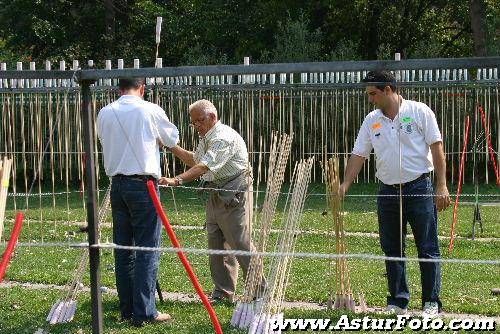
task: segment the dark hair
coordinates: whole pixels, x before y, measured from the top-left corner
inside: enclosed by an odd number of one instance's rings
[[[383,91],[385,87],[388,86],[395,92],[396,90],[396,80],[393,74],[389,71],[382,70],[380,71],[372,71],[368,72],[366,76],[362,81],[362,82],[367,83],[375,83],[375,87]],[[386,84],[381,84],[383,83],[388,83]]]
[[[141,86],[145,84],[145,79],[143,78],[121,78],[119,79],[119,83],[118,85],[120,90],[124,90],[137,89],[141,87]]]

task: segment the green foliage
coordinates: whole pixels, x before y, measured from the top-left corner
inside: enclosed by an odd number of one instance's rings
[[[189,65],[193,66],[198,65],[228,64],[228,56],[217,50],[213,48],[209,49],[204,49],[201,44],[198,44],[193,47],[188,49],[188,51],[184,57],[184,61],[185,65]]]
[[[322,47],[321,38],[322,38],[321,31],[318,29],[310,32],[309,22],[302,13],[297,20],[293,20],[289,17],[284,23],[278,21],[278,31],[276,35],[276,45],[269,55],[269,62],[277,63],[280,62],[296,62],[319,61],[323,59],[321,52]],[[266,62],[265,58],[262,62]]]
[[[133,1],[107,0],[92,2],[81,0],[58,0],[48,1],[10,0],[0,7],[0,61],[52,60],[93,59],[101,68],[104,60],[122,58],[129,67],[133,58],[140,58],[143,66],[150,66],[154,64],[155,44],[154,36],[156,16],[163,16],[162,39],[159,52],[165,66],[204,64],[242,63],[243,56],[250,56],[253,62],[379,59],[392,59],[394,52],[401,52],[404,58],[429,57],[455,57],[472,56],[474,52],[468,0],[410,0],[406,1],[336,0],[296,1],[258,0],[254,1],[222,0],[209,1],[197,0],[162,1],[158,0],[137,0]],[[500,8],[495,0],[486,0],[487,46],[490,55],[499,55]]]
[[[500,56],[500,7],[496,0],[487,0],[488,7],[492,9],[487,13],[486,17],[487,29],[487,40],[489,41],[487,44],[488,54],[492,56]]]
[[[333,51],[330,55],[330,61],[348,61],[361,60],[361,57],[358,51],[359,46],[355,41],[347,39],[341,39],[335,47]]]

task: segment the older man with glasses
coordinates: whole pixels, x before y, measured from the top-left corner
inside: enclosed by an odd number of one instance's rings
[[[210,188],[214,188],[206,206],[206,221],[209,249],[225,249],[227,245],[234,250],[250,251],[254,249],[250,239],[250,226],[252,215],[252,185],[246,144],[243,139],[235,130],[219,121],[216,107],[208,100],[199,100],[189,106],[189,111],[192,125],[201,137],[195,153],[188,151],[178,146],[170,148],[173,154],[191,168],[183,173],[173,178],[161,178],[158,183],[173,186],[178,186],[201,177],[210,184]],[[212,279],[215,286],[211,296],[212,301],[226,301],[233,302],[238,276],[238,262],[246,278],[251,257],[246,256],[218,255],[210,255],[209,260]],[[265,280],[262,276],[259,291],[263,291],[265,284]]]

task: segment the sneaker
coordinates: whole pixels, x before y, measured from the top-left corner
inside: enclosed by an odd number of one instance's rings
[[[132,325],[135,327],[143,327],[145,323],[155,323],[170,322],[172,319],[170,315],[166,313],[161,313],[159,311],[155,319],[142,320],[134,319],[132,321]]]
[[[384,313],[390,314],[401,315],[408,313],[406,308],[402,308],[398,306],[389,304],[384,311]]]
[[[158,314],[154,320],[152,321],[155,322],[168,322],[172,320],[171,316],[167,313],[162,313],[158,312]]]
[[[439,312],[439,306],[437,302],[425,302],[424,305],[423,310],[422,317],[433,318],[438,316]]]

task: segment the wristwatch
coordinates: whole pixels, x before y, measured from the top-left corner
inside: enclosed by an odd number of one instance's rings
[[[177,184],[176,185],[178,186],[183,184],[183,179],[181,177],[177,176],[173,179],[175,179]]]

